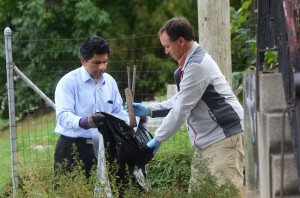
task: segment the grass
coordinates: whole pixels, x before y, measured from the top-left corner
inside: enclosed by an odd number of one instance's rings
[[[55,142],[57,137],[54,133],[55,122],[54,113],[52,112],[39,112],[34,114],[27,114],[22,120],[17,122],[16,130],[17,134],[17,139],[18,165],[18,169],[23,166],[27,164],[39,163],[43,160],[47,159],[48,160],[53,161],[53,157]],[[10,133],[9,128],[4,128],[6,129],[1,131],[0,140],[0,155],[1,159],[0,163],[0,167],[1,167],[8,171],[1,171],[0,176],[0,192],[4,192],[7,184],[11,184],[12,180],[12,168]],[[6,120],[1,120],[1,124],[6,124],[9,122]]]
[[[0,129],[1,127],[0,136],[0,166],[2,170],[6,170],[4,171],[0,171],[0,192],[4,192],[5,185],[8,183],[11,184],[11,174],[12,176],[11,169],[11,151],[10,136],[8,124],[9,124],[9,120],[0,120]]]
[[[63,197],[68,194],[68,197],[91,197],[97,179],[87,181],[82,177],[81,170],[76,170],[73,174],[68,177],[62,178],[61,182],[65,188],[59,192],[53,190],[54,183],[58,181],[54,179],[53,166],[53,157],[56,140],[59,136],[54,134],[55,118],[53,112],[47,113],[39,112],[41,113],[26,116],[23,120],[17,123],[18,166],[20,185],[18,189],[18,195],[21,197]],[[237,193],[230,183],[226,186],[228,192],[226,195],[224,188],[217,188],[217,178],[206,172],[207,182],[200,185],[200,189],[195,192],[197,194],[188,194],[187,191],[189,183],[190,171],[190,167],[193,150],[190,145],[185,127],[183,127],[178,132],[167,141],[163,143],[155,157],[151,160],[147,166],[148,174],[149,190],[147,193],[143,193],[138,197],[191,197],[215,197],[217,194],[221,195],[222,193],[228,197],[233,197]],[[0,141],[0,165],[2,169],[8,171],[1,171],[0,180],[0,197],[5,196],[11,196],[12,185],[11,158],[9,129],[1,132]],[[127,189],[124,197],[134,197],[138,194],[134,187]],[[199,167],[207,166],[207,164],[203,164]],[[7,123],[5,120],[0,123]],[[77,182],[69,182],[71,180]]]
[[[204,175],[202,176],[194,191],[190,194],[187,193],[187,189],[189,181],[189,168],[191,161],[191,154],[186,152],[176,153],[164,150],[154,158],[148,165],[148,182],[150,182],[149,189],[147,192],[140,193],[132,184],[129,184],[124,193],[124,198],[138,197],[145,198],[165,197],[184,198],[200,197],[207,198],[217,198],[237,197],[237,189],[229,182],[221,186],[217,185],[218,177],[211,175],[207,168],[209,165],[208,161],[198,164],[200,172]],[[97,197],[103,197],[104,191],[96,177],[96,175],[92,175],[88,181],[79,165],[75,167],[74,171],[62,177],[58,178],[53,178],[53,169],[45,168],[40,167],[49,167],[51,163],[45,160],[40,164],[27,164],[20,170],[20,187],[18,190],[18,196],[23,197],[92,197],[94,192],[95,185],[100,185]],[[110,183],[115,196],[118,192],[116,189],[116,184],[114,181]],[[54,189],[55,184],[60,184],[61,188],[57,190]],[[31,169],[36,171],[27,171]]]
[[[29,170],[33,169],[34,164],[39,164],[40,168],[42,168],[45,160],[50,162],[45,167],[53,167],[53,157],[56,141],[59,136],[54,134],[55,122],[54,112],[50,112],[40,112],[33,114],[29,114],[22,119],[21,121],[17,122],[17,128],[16,126],[17,136],[18,164],[18,171],[22,171],[22,167],[26,167],[25,169]],[[11,149],[9,129],[7,128],[3,131],[1,131],[0,140],[0,158],[1,156],[0,166],[9,171],[1,171],[0,176],[0,192],[3,192],[7,184],[11,185],[12,176],[11,167],[12,162],[11,157]],[[167,142],[163,143],[158,153],[164,150],[174,151],[179,150],[191,150],[191,146],[189,145],[187,133],[183,127],[176,135],[170,138]],[[8,120],[1,120],[0,123],[1,123],[0,127],[8,124]]]
[[[2,170],[0,172],[0,192],[4,192],[4,189],[7,183],[11,184],[11,176],[12,174],[11,169],[11,156],[10,147],[10,143],[9,139],[2,140],[1,138],[0,143],[0,158],[1,158],[0,162],[0,166]]]

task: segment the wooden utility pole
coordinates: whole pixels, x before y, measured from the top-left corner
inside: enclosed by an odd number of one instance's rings
[[[230,26],[230,9],[229,0],[198,0],[198,19],[199,39],[199,43],[212,57],[216,61],[227,80],[230,85],[232,84],[231,45]]]

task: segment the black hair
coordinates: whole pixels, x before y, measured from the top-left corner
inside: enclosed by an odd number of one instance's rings
[[[185,40],[190,41],[194,40],[195,38],[193,31],[192,25],[190,23],[186,18],[182,17],[174,17],[166,22],[161,28],[158,33],[158,37],[164,32],[166,32],[169,37],[171,41],[176,41],[179,37],[183,37]]]
[[[109,55],[111,51],[110,47],[107,41],[101,37],[97,36],[90,36],[81,44],[80,51],[80,56],[86,61],[87,61],[92,58],[94,54],[100,55],[107,54]]]

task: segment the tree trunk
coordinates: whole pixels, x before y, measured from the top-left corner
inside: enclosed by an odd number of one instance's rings
[[[198,0],[198,19],[199,39],[199,43],[212,57],[216,61],[227,80],[230,85],[232,84],[231,48],[230,25],[230,11],[229,0]]]

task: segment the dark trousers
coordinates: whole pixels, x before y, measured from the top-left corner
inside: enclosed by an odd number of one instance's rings
[[[96,167],[97,160],[95,154],[93,150],[93,146],[91,143],[90,139],[82,138],[72,138],[64,136],[61,135],[57,142],[54,157],[54,170],[56,175],[59,175],[72,170],[72,167],[76,166],[76,162],[78,164],[80,160],[83,162],[83,168],[85,171],[86,177],[89,178],[91,169],[95,164]],[[75,155],[79,156],[77,157],[78,161],[74,160]]]

